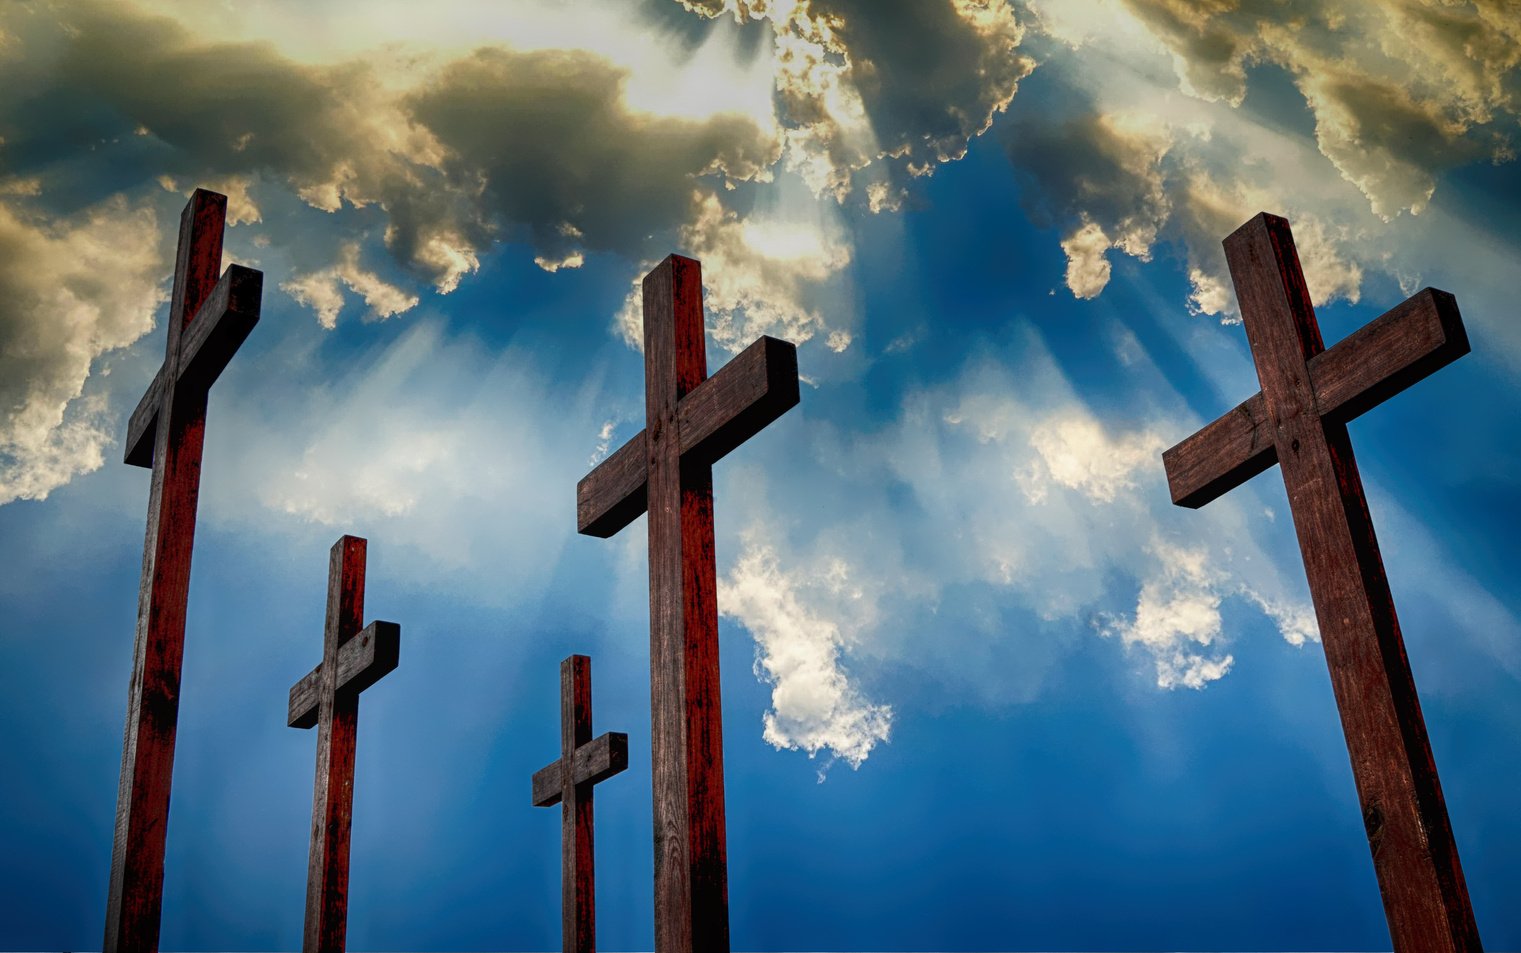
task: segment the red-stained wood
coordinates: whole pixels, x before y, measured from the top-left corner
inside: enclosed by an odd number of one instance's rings
[[[659,953],[727,953],[729,943],[721,716],[711,464],[799,402],[796,353],[792,344],[763,337],[709,379],[706,370],[700,267],[696,261],[672,254],[643,280],[643,301],[646,372],[646,428],[581,481],[577,493],[578,527],[583,534],[609,536],[648,511],[651,629],[652,775],[655,852],[655,950]]]
[[[158,949],[165,847],[176,734],[185,621],[209,388],[258,319],[262,280],[261,273],[233,265],[219,283],[226,197],[197,189],[182,213],[164,362],[130,421],[125,462],[153,468],[117,807],[103,947],[106,952],[152,953]]]
[[[594,785],[627,768],[627,734],[609,732],[592,741],[592,715],[590,658],[575,654],[561,663],[561,758],[535,773],[532,779],[532,801],[535,806],[562,805],[562,950],[566,953],[595,953]]]
[[[1376,873],[1396,953],[1479,953],[1481,946],[1414,683],[1345,422],[1467,352],[1468,344],[1454,299],[1443,291],[1424,290],[1329,350],[1325,350],[1286,219],[1262,213],[1227,238],[1224,245],[1262,391],[1164,455],[1175,503],[1198,507],[1277,461],[1284,479],[1351,761]]]
[[[378,621],[360,630],[364,604],[367,544],[365,539],[344,535],[330,550],[323,662],[290,689],[288,725],[300,728],[318,727],[318,735],[303,944],[304,953],[341,953],[345,949],[355,751],[360,693],[396,667],[399,656],[399,625]]]

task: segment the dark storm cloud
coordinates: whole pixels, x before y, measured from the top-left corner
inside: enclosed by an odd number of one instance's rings
[[[694,215],[699,182],[760,176],[777,157],[777,144],[752,121],[731,116],[694,120],[651,117],[631,111],[621,95],[626,74],[591,52],[539,53],[484,49],[450,62],[410,61],[389,53],[332,64],[299,63],[268,43],[206,41],[177,20],[143,13],[129,3],[71,2],[0,5],[0,286],[0,341],[6,344],[0,400],[0,499],[41,494],[99,463],[112,416],[102,404],[79,401],[96,359],[132,343],[149,330],[167,262],[164,230],[152,211],[164,188],[210,185],[230,194],[232,218],[257,222],[260,188],[286,186],[316,209],[369,208],[369,213],[340,217],[304,273],[274,281],[331,319],[344,300],[340,284],[364,297],[377,315],[406,308],[417,298],[362,266],[355,245],[378,227],[395,262],[445,292],[478,265],[478,252],[498,234],[527,237],[552,265],[586,247],[643,256]],[[302,232],[262,238],[303,245]]]
[[[1290,73],[1314,116],[1319,149],[1367,196],[1374,211],[1384,216],[1424,207],[1442,170],[1483,157],[1508,160],[1513,154],[1512,129],[1521,104],[1521,7],[1507,0],[1460,2],[1441,0],[1341,0],[1328,4],[1303,0],[1124,0],[1126,6],[1154,31],[1174,55],[1180,78],[1195,95],[1240,104],[1248,93],[1250,66],[1269,63]]]
[[[623,70],[588,54],[560,51],[519,53],[486,48],[443,68],[434,80],[406,98],[407,113],[431,131],[449,155],[444,166],[461,179],[480,177],[482,206],[492,220],[524,225],[536,246],[555,257],[581,248],[641,255],[651,250],[650,236],[670,233],[693,216],[696,181],[701,175],[744,180],[761,175],[777,159],[777,144],[750,120],[733,114],[699,121],[634,113],[622,104]]]
[[[782,11],[764,0],[676,0],[707,18],[730,14],[739,20],[769,20],[776,36],[778,114],[789,145],[788,161],[819,191],[827,190],[842,198],[852,190],[854,174],[872,165],[877,168],[865,181],[877,187],[868,192],[874,208],[896,203],[883,188],[890,180],[897,189],[908,176],[932,173],[937,165],[963,156],[970,140],[987,129],[995,115],[1004,110],[1035,63],[1018,50],[1025,31],[1006,0],[805,0]]]

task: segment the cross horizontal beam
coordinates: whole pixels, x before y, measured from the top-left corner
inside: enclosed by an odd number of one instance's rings
[[[259,320],[262,285],[262,272],[234,264],[228,267],[184,331],[180,346],[178,383],[195,393],[206,393]],[[155,436],[165,384],[162,366],[130,417],[124,452],[124,463],[145,468],[152,468]]]
[[[342,692],[361,693],[399,665],[399,624],[375,620],[338,649],[337,689]],[[292,687],[289,697],[288,726],[296,728],[312,728],[318,724],[322,685],[322,668],[321,664]]]
[[[678,403],[677,416],[680,451],[684,463],[713,464],[800,402],[795,344],[763,335],[716,373],[699,384]],[[612,536],[643,513],[647,507],[648,451],[643,429],[580,481],[577,488],[578,532],[604,538]]]
[[[574,784],[597,783],[625,770],[627,766],[627,734],[610,731],[575,749],[573,774]],[[562,761],[557,761],[534,773],[532,780],[532,796],[534,806],[550,806],[560,802],[564,787],[561,771]]]
[[[1320,418],[1333,423],[1346,423],[1469,352],[1469,343],[1454,296],[1428,287],[1308,361],[1310,383]],[[1174,504],[1197,509],[1278,463],[1275,436],[1261,391],[1162,455]]]

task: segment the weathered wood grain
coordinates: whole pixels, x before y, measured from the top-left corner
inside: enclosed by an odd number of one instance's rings
[[[766,427],[799,402],[799,383],[795,345],[763,335],[711,377],[703,381],[679,402],[677,426],[682,457],[689,463],[713,464]]]
[[[1470,345],[1453,295],[1428,287],[1308,361],[1307,368],[1319,415],[1330,421],[1346,423],[1467,353]],[[1275,440],[1261,392],[1163,454],[1174,504],[1196,509],[1270,468],[1277,461]]]
[[[363,538],[345,535],[330,550],[322,664],[292,687],[288,712],[291,727],[318,727],[318,736],[303,942],[303,953],[342,953],[346,945],[347,897],[359,693],[396,667],[399,654],[399,625],[378,621],[360,631],[364,608],[367,543]]]
[[[763,335],[711,378],[707,378],[679,402],[677,426],[682,457],[687,461],[712,465],[798,403],[799,395],[796,348],[790,343]],[[579,482],[577,495],[578,533],[608,538],[645,512],[647,501],[647,434],[642,430]]]
[[[1262,390],[1259,395],[1219,421],[1172,450],[1166,464],[1189,471],[1173,488],[1174,500],[1193,506],[1205,489],[1221,490],[1221,471],[1241,470],[1246,459],[1262,460],[1270,448],[1283,476],[1351,761],[1376,873],[1396,953],[1477,953],[1481,946],[1396,614],[1345,422],[1467,351],[1467,340],[1452,296],[1427,289],[1325,352],[1287,221],[1264,213],[1225,239],[1225,249]],[[1199,462],[1215,454],[1217,474],[1212,479]]]
[[[362,692],[399,665],[399,645],[400,627],[395,623],[377,620],[372,622],[357,635],[343,644],[338,651],[338,672],[336,690],[340,692]],[[288,726],[295,728],[309,728],[317,726],[324,671],[320,664],[291,688],[288,709]]]
[[[123,463],[144,468],[153,468],[153,446],[158,424],[158,417],[163,401],[163,392],[166,386],[164,370],[161,366],[129,418],[126,438],[124,444]]]
[[[646,377],[646,427],[580,483],[577,496],[578,529],[587,535],[610,536],[647,510],[648,514],[651,620],[652,781],[655,842],[655,948],[658,953],[726,953],[729,945],[722,736],[711,465],[798,402],[797,354],[791,343],[762,338],[709,379],[706,365],[700,267],[696,261],[670,255],[643,282]]]
[[[579,746],[575,751],[572,768],[575,785],[599,783],[627,768],[627,734],[609,732]],[[532,796],[534,806],[551,806],[560,802],[564,782],[562,761],[556,761],[534,773],[532,777]]]
[[[197,189],[182,212],[164,362],[130,421],[126,460],[152,467],[132,674],[129,690],[103,944],[106,953],[156,951],[160,926],[164,854],[172,778],[186,612],[209,385],[216,375],[190,359],[208,329],[202,326],[204,305],[215,290],[221,265],[226,198],[216,193]],[[237,288],[240,336],[213,334],[213,351],[223,364],[259,317],[259,273],[239,268],[230,286]],[[188,378],[182,371],[196,363]]]
[[[578,533],[604,538],[614,535],[645,512],[646,504],[648,456],[645,431],[641,431],[602,462],[577,485]]]
[[[258,321],[262,291],[262,272],[231,264],[198,310],[195,318],[185,329],[180,346],[178,384],[199,391],[208,391]],[[124,453],[124,463],[151,469],[153,461],[153,441],[164,390],[164,368],[161,368],[130,417]]]
[[[533,805],[542,806],[562,805],[562,949],[568,953],[595,953],[594,785],[627,768],[627,736],[610,732],[590,741],[592,720],[590,659],[575,654],[561,663],[561,758],[532,775]]]

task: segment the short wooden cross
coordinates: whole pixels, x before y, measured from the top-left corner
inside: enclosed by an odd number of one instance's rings
[[[1347,744],[1385,910],[1396,953],[1478,953],[1480,942],[1405,649],[1346,426],[1348,421],[1468,352],[1468,342],[1453,296],[1426,288],[1329,349],[1325,350],[1286,219],[1261,213],[1224,240],[1224,246],[1261,386],[1260,393],[1163,454],[1174,503],[1198,508],[1277,462],[1285,483]]]
[[[646,427],[579,482],[577,496],[579,532],[608,538],[648,509],[651,618],[652,781],[655,842],[655,950],[659,953],[726,953],[729,947],[720,690],[711,465],[799,402],[795,346],[763,336],[708,379],[699,262],[672,254],[643,281],[644,346],[646,369]]]
[[[590,658],[576,654],[561,662],[561,757],[532,776],[532,801],[535,806],[562,805],[562,950],[566,953],[595,953],[595,916],[593,786],[627,768],[627,734],[605,733],[592,741],[592,720]]]
[[[182,213],[164,362],[129,420],[124,462],[152,469],[150,495],[118,797],[103,948],[107,953],[157,951],[160,925],[165,843],[172,777],[188,592],[209,389],[259,318],[262,273],[232,264],[220,278],[226,196],[197,189]]]
[[[293,686],[289,693],[288,724],[296,728],[319,727],[303,946],[304,953],[341,953],[345,949],[350,838],[359,694],[398,666],[399,625],[377,620],[362,629],[367,540],[345,535],[330,550],[323,662]]]

